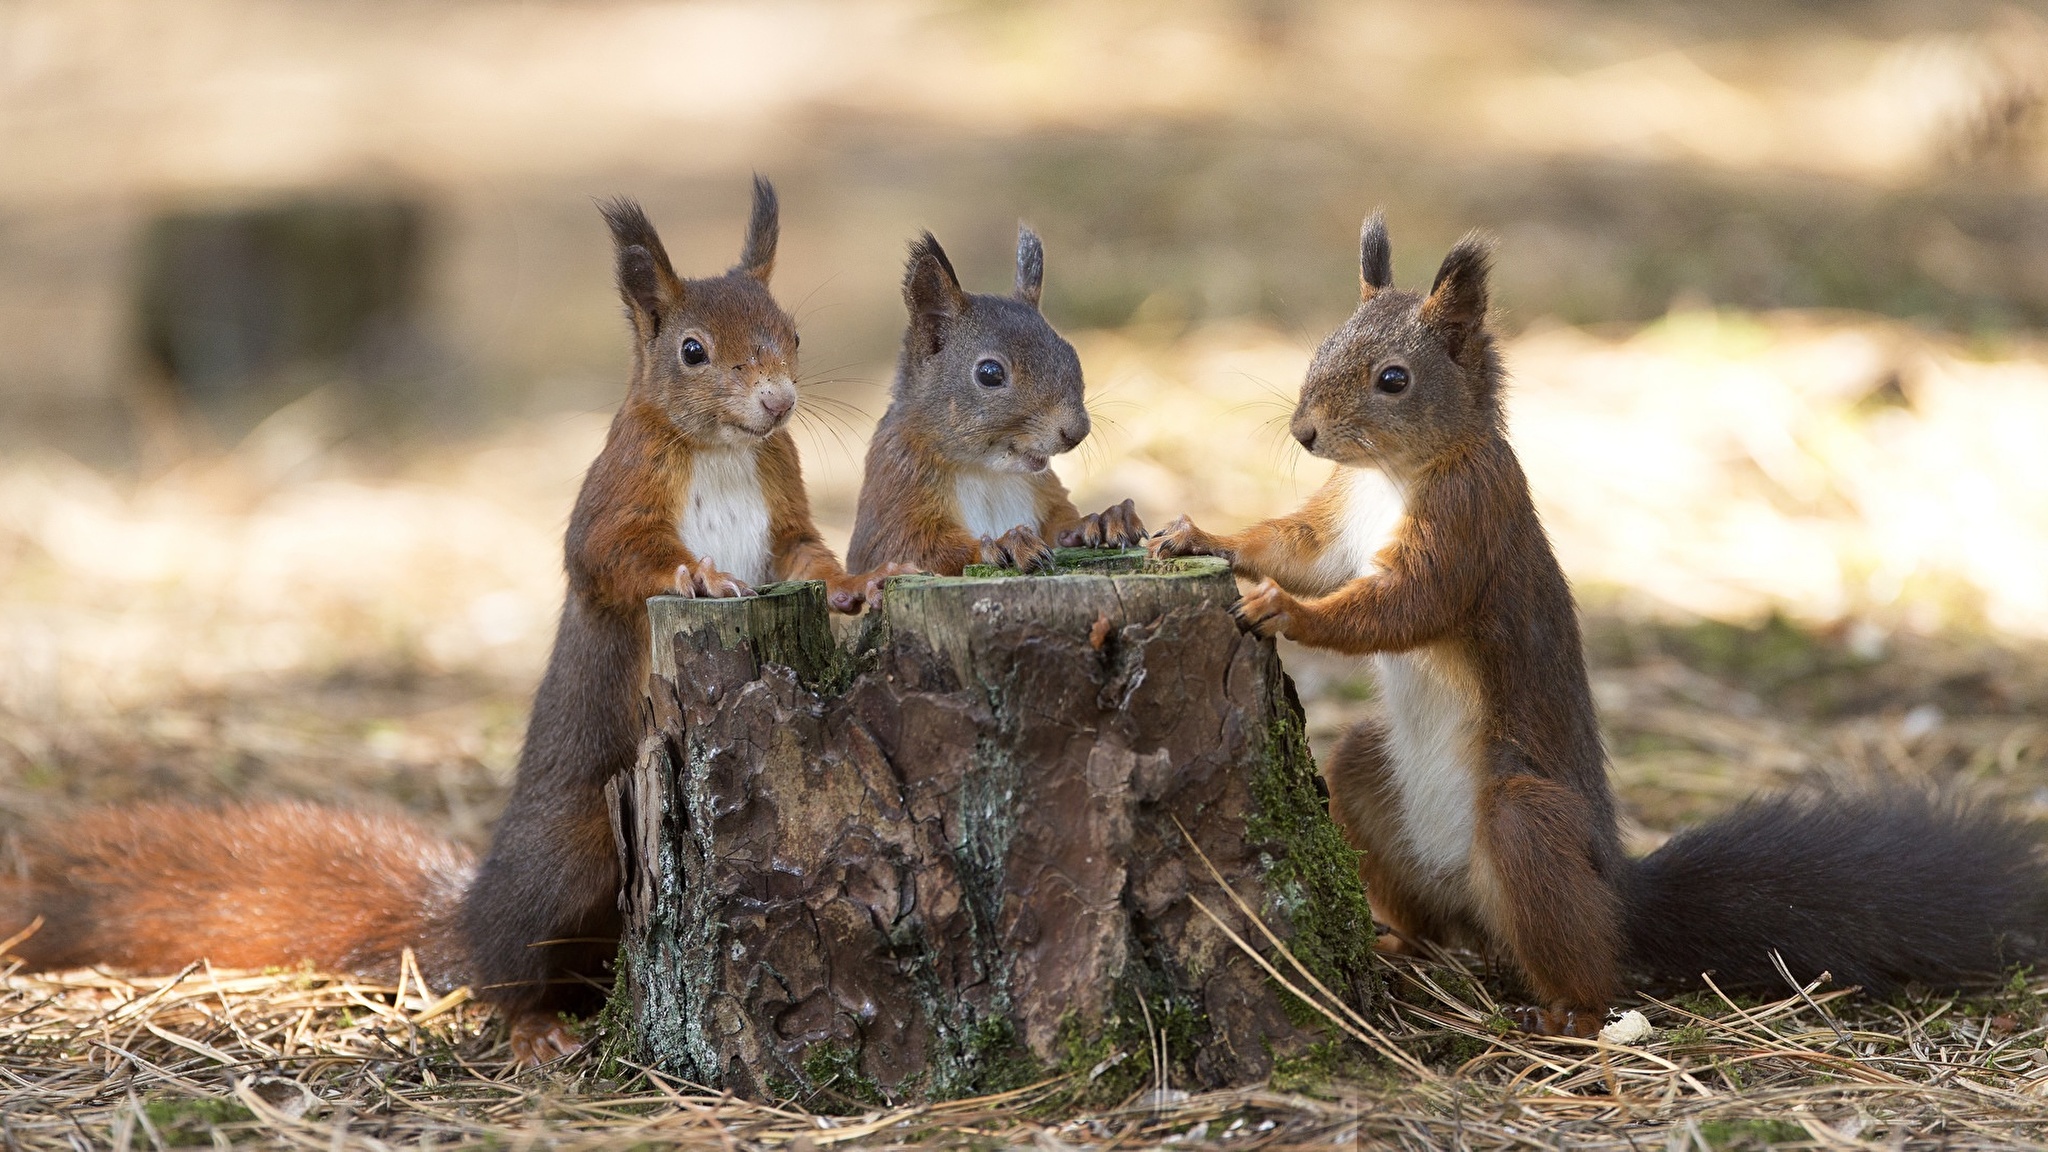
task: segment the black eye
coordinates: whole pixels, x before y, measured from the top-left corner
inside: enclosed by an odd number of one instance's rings
[[[1409,372],[1406,368],[1396,365],[1386,367],[1381,370],[1375,380],[1375,388],[1382,393],[1398,394],[1406,390],[1410,382]]]
[[[702,343],[695,338],[686,338],[681,344],[681,355],[684,364],[691,366],[700,366],[708,361],[708,354]]]
[[[1002,364],[994,359],[984,358],[976,364],[974,372],[977,383],[988,388],[1000,387],[1006,383],[1007,373]]]

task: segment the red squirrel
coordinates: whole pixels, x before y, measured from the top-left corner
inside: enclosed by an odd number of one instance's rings
[[[1290,430],[1306,450],[1338,467],[1298,512],[1227,535],[1207,533],[1183,516],[1149,542],[1155,555],[1219,555],[1255,584],[1233,608],[1245,628],[1348,654],[1372,654],[1386,719],[1353,728],[1325,767],[1333,816],[1358,851],[1374,913],[1402,940],[1471,945],[1513,960],[1540,1003],[1515,1015],[1520,1028],[1543,1033],[1592,1036],[1632,971],[1672,984],[1711,972],[1722,985],[1782,985],[1771,952],[1801,981],[1822,973],[1879,992],[1910,982],[1947,986],[2040,957],[2048,943],[2048,876],[2039,826],[1906,788],[1755,799],[1635,861],[1623,852],[1572,599],[1505,431],[1502,362],[1487,321],[1490,244],[1470,235],[1447,254],[1426,297],[1394,289],[1384,219],[1375,213],[1361,233],[1361,300],[1352,317],[1321,344],[1308,370]]]
[[[618,283],[634,333],[633,378],[601,451],[586,476],[565,537],[568,590],[549,663],[538,689],[511,796],[482,863],[403,818],[284,803],[204,809],[162,804],[94,812],[28,835],[15,877],[0,879],[0,939],[42,919],[13,950],[34,970],[101,964],[142,971],[175,970],[200,957],[240,968],[297,964],[390,977],[409,946],[432,986],[470,984],[509,1018],[515,1058],[534,1064],[578,1046],[557,1013],[590,1007],[618,930],[616,862],[602,788],[634,758],[649,657],[645,601],[652,595],[740,596],[767,580],[822,579],[835,610],[855,612],[894,568],[855,577],[843,569],[814,526],[788,421],[796,405],[796,326],[768,290],[779,230],[774,188],[759,177],[741,261],[722,276],[685,280],[676,275],[658,235],[638,205],[622,199],[601,206],[614,240]]]
[[[1032,230],[1020,227],[1014,293],[1009,297],[966,293],[939,242],[928,232],[912,244],[902,289],[910,315],[889,405],[870,443],[848,561],[858,569],[903,562],[940,575],[959,575],[967,564],[986,563],[1032,571],[1052,567],[1051,541],[1066,546],[1135,546],[1145,539],[1144,527],[1129,499],[1101,513],[1080,515],[1049,465],[1052,457],[1078,446],[1091,430],[1079,357],[1039,312],[1043,272],[1043,246]]]

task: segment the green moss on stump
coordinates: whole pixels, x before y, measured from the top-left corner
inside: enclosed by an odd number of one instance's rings
[[[1069,1078],[1058,1098],[1061,1105],[1103,1108],[1117,1105],[1159,1079],[1157,1044],[1163,1040],[1166,1056],[1166,1081],[1184,1085],[1194,1081],[1193,1061],[1207,1030],[1207,1020],[1193,999],[1167,991],[1162,975],[1136,957],[1116,987],[1110,1014],[1092,1029],[1074,1015],[1062,1021],[1057,1042],[1060,1059],[1055,1072]]]
[[[838,1102],[860,1109],[884,1106],[888,1102],[877,1084],[861,1072],[859,1049],[827,1042],[813,1045],[805,1053],[802,1068],[806,1091],[802,1094],[809,1105],[817,1106],[816,1097],[827,1096],[827,1103]]]
[[[1059,1077],[1066,1104],[1113,1105],[1154,1084],[1236,1083],[1274,1068],[1301,1079],[1366,1057],[1336,1036],[1327,1019],[1241,960],[1225,965],[1212,932],[1183,905],[1151,929],[1135,923],[1098,972],[1094,988],[1060,1002],[1009,1003],[1016,959],[1002,913],[1021,788],[1044,775],[1019,749],[1083,766],[1047,719],[1132,707],[1171,719],[1177,698],[1133,700],[1146,664],[1183,676],[1187,667],[1227,667],[1228,789],[1195,804],[1223,803],[1230,817],[1214,829],[1227,882],[1258,890],[1252,906],[1317,980],[1356,1009],[1374,1011],[1379,996],[1370,914],[1353,853],[1330,820],[1296,697],[1271,646],[1240,635],[1220,614],[1236,592],[1226,564],[1208,557],[1155,563],[1140,550],[1066,549],[1045,581],[998,582],[1013,573],[971,569],[967,578],[910,577],[896,583],[860,631],[814,627],[824,608],[816,585],[781,585],[744,604],[655,603],[657,656],[668,631],[675,650],[749,648],[758,664],[793,668],[798,688],[674,699],[690,716],[636,767],[633,818],[642,870],[656,880],[640,931],[652,944],[639,963],[668,976],[652,981],[622,960],[619,975],[656,1062],[716,1084],[730,1069],[740,1091],[802,1101],[806,1107],[860,1110],[903,1099],[946,1099],[1004,1091]],[[762,930],[716,923],[717,885],[682,881],[686,867],[714,862],[698,839],[720,826],[713,798],[753,812],[759,780],[711,773],[711,750],[738,750],[720,772],[761,770],[776,803],[801,805],[809,787],[779,734],[826,719],[821,738],[837,740],[839,717],[874,723],[839,697],[859,694],[870,711],[882,701],[926,695],[974,715],[973,726],[948,735],[931,813],[897,821],[909,853],[947,857],[957,874],[960,918],[940,938],[915,918],[884,919],[864,956],[891,954],[890,1030],[836,1027],[830,1040],[784,1042],[766,1025],[728,1042],[705,1013],[727,949],[719,933]],[[1211,756],[1210,732],[1179,727],[1155,738],[1177,758]],[[770,826],[734,822],[728,834],[764,853]],[[848,840],[854,866],[887,868],[888,857]],[[1227,1017],[1204,1014],[1213,980],[1225,980]],[[988,639],[1026,628],[1026,660]],[[1177,856],[1171,824],[1138,840]],[[605,1050],[629,1000],[620,997],[600,1029]],[[1204,615],[1134,630],[1186,606]],[[1105,616],[1124,623],[1111,647],[1096,628]],[[1039,823],[1029,834],[1055,844],[1065,831]],[[814,847],[837,852],[829,827]],[[888,794],[893,779],[884,772],[870,786]],[[1076,731],[1103,740],[1093,719]]]
[[[963,569],[962,577],[973,579],[1039,577],[1079,574],[1112,575],[1171,575],[1191,570],[1183,560],[1155,560],[1143,549],[1097,548],[1055,548],[1055,568],[1050,572],[1026,573],[1014,568],[994,565],[970,564]]]
[[[1372,967],[1375,936],[1369,903],[1359,872],[1359,856],[1332,821],[1307,742],[1298,701],[1288,699],[1266,733],[1261,768],[1250,784],[1255,807],[1246,820],[1246,836],[1253,843],[1279,845],[1285,850],[1263,854],[1269,906],[1260,912],[1283,920],[1295,930],[1288,950],[1334,994],[1351,999],[1353,1007],[1369,1011],[1375,1006],[1380,984]],[[1283,1002],[1298,1024],[1327,1023],[1320,1013],[1282,990]]]

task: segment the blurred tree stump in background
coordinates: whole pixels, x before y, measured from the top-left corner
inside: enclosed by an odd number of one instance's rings
[[[1141,554],[1066,550],[1057,576],[897,579],[848,644],[836,643],[819,584],[781,584],[748,601],[654,599],[649,735],[636,768],[613,785],[627,924],[615,1010],[640,1058],[671,1074],[755,1098],[797,1096],[813,1107],[977,1094],[1071,1073],[1070,1090],[1105,1101],[1163,1081],[1186,1089],[1252,1081],[1326,1036],[1323,1019],[1284,993],[1190,897],[1270,955],[1189,841],[1326,986],[1363,1008],[1377,997],[1370,919],[1351,853],[1332,824],[1302,734],[1301,710],[1271,642],[1242,634],[1227,613],[1236,584],[1218,560],[1148,561]]]

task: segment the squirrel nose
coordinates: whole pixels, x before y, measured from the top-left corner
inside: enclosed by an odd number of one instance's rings
[[[1295,427],[1294,432],[1295,437],[1305,449],[1312,451],[1318,436],[1318,430],[1312,425]]]
[[[760,402],[764,410],[774,419],[780,419],[794,407],[795,397],[777,390],[762,396]]]
[[[1085,437],[1087,433],[1085,426],[1077,429],[1073,426],[1066,426],[1061,428],[1059,434],[1064,450],[1071,449],[1078,445]]]

